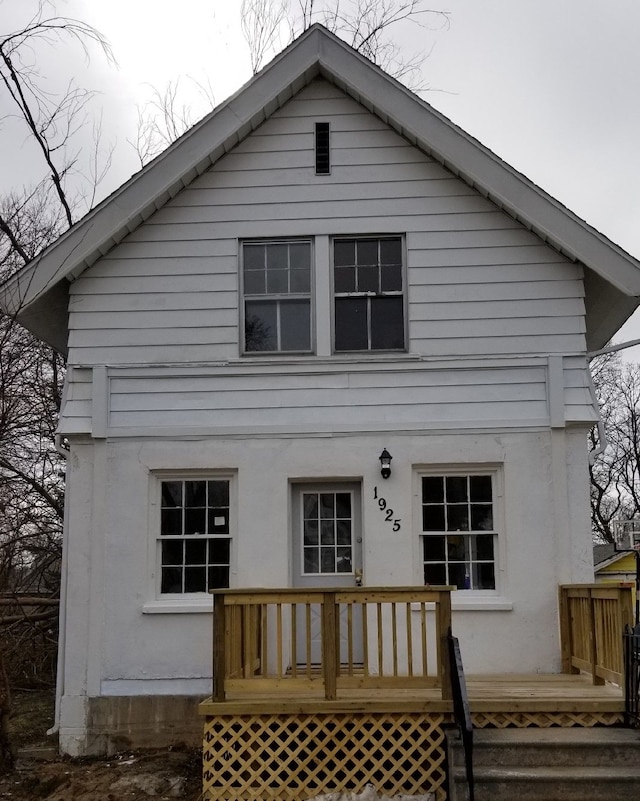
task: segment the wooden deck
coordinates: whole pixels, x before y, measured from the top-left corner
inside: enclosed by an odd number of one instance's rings
[[[523,712],[621,714],[625,711],[623,689],[613,684],[594,685],[589,674],[512,674],[502,675],[467,676],[466,680],[472,713]],[[256,693],[237,695],[229,693],[225,702],[204,701],[200,707],[201,714],[208,715],[313,713],[338,711],[365,712],[383,712],[395,710],[399,712],[451,712],[451,701],[443,700],[437,688],[353,689],[343,690],[340,700],[327,700],[322,692],[290,692],[285,695]]]

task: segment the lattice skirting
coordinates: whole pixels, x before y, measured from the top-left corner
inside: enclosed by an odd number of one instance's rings
[[[524,712],[509,713],[503,712],[495,713],[472,713],[473,726],[477,728],[537,727],[541,728],[556,727],[585,727],[618,725],[623,723],[624,717],[622,713],[612,712],[595,713],[591,712],[534,712],[530,713]]]
[[[203,758],[203,798],[214,801],[302,801],[324,793],[349,791],[361,794],[369,783],[380,793],[389,796],[400,794],[417,795],[433,792],[437,801],[445,800],[446,772],[443,724],[449,717],[443,714],[379,713],[336,713],[211,716],[205,722]]]

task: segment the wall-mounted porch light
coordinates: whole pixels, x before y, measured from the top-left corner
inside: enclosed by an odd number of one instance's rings
[[[393,457],[391,455],[385,447],[379,457],[381,465],[381,474],[384,479],[386,479],[390,476],[391,472],[391,461]]]

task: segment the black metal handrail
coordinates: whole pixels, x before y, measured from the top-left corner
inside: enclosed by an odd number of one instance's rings
[[[636,624],[634,628],[627,625],[623,635],[625,672],[625,721],[628,726],[640,727],[640,625]]]
[[[447,636],[449,651],[450,672],[452,688],[454,721],[460,732],[464,755],[465,769],[469,795],[469,801],[474,801],[473,747],[473,727],[459,643],[458,639],[452,635],[450,627]]]

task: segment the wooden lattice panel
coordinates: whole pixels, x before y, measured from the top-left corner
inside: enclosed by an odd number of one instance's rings
[[[534,712],[530,713],[522,712],[508,713],[504,712],[488,713],[472,713],[473,726],[477,728],[537,727],[541,728],[556,727],[586,727],[616,725],[623,723],[623,714],[616,712],[593,713],[589,712]]]
[[[442,714],[380,713],[346,713],[229,715],[206,717],[203,756],[203,798],[213,801],[301,801],[323,793],[347,791],[361,793],[369,783],[379,792],[389,796],[400,794],[417,795],[433,792],[437,801],[444,801],[446,773],[443,723],[448,717]]]

